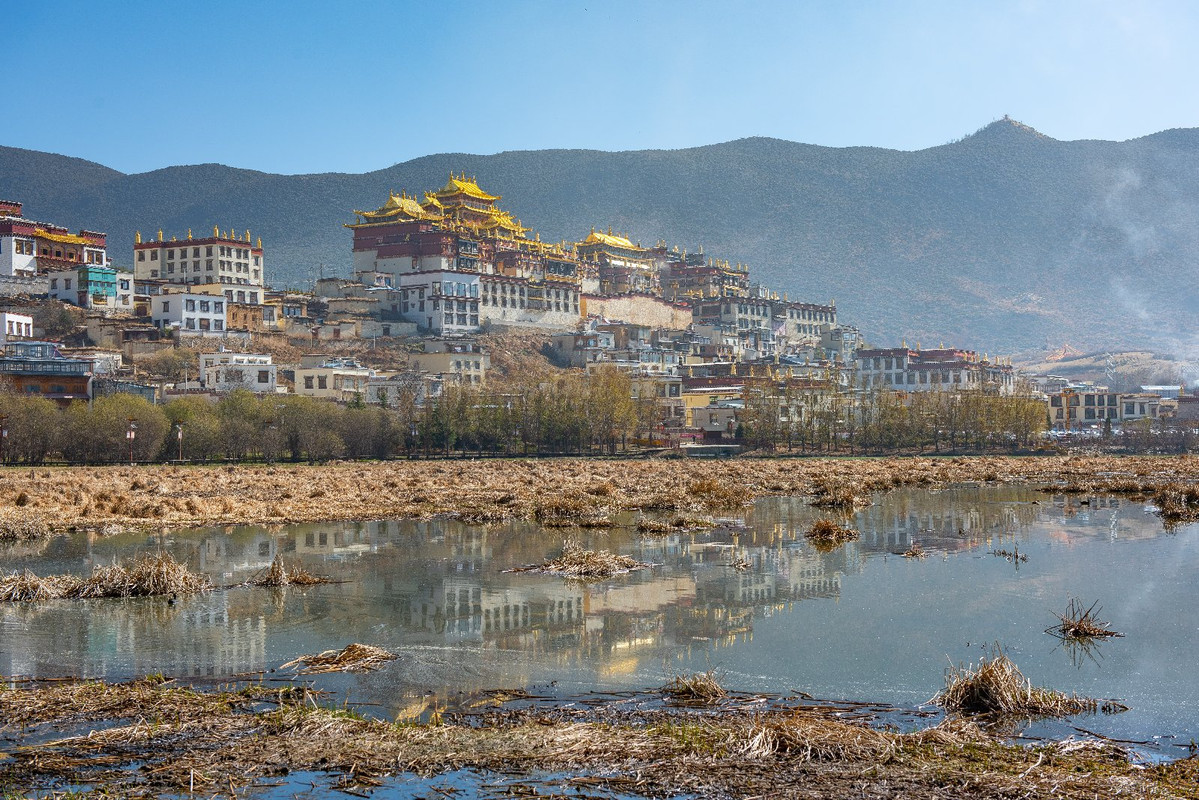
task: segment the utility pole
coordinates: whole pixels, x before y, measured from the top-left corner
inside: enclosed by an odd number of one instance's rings
[[[132,468],[134,464],[134,442],[136,434],[136,418],[129,417],[127,420],[128,425],[126,433],[126,437],[128,441],[129,464]]]

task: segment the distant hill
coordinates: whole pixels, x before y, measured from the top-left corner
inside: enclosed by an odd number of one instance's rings
[[[272,284],[304,286],[317,275],[349,275],[351,210],[378,208],[389,190],[417,193],[442,187],[450,170],[476,175],[484,189],[504,196],[501,205],[549,240],[583,238],[593,226],[617,230],[648,245],[659,240],[751,265],[751,275],[796,299],[837,302],[842,320],[857,324],[875,344],[954,343],[999,353],[1071,344],[1084,350],[1146,348],[1188,358],[1199,343],[1199,130],[1172,130],[1126,142],[1056,141],[1006,117],[959,141],[913,153],[874,148],[827,148],[759,137],[676,151],[609,152],[564,150],[432,155],[366,174],[275,175],[208,164],[127,175],[78,159],[0,146],[0,197],[25,201],[26,215],[70,226],[106,230],[117,263],[129,263],[134,231],[183,235],[190,226],[198,235],[216,225],[262,236]]]

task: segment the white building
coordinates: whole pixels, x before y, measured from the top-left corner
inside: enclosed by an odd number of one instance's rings
[[[315,365],[302,365],[295,370],[295,394],[347,402],[354,400],[356,397],[367,398],[369,380],[375,376],[374,370],[364,367],[352,358],[329,358]]]
[[[12,340],[33,339],[33,320],[31,316],[7,312],[0,312],[0,345]]]
[[[274,393],[277,389],[277,366],[273,364],[271,355],[227,352],[199,354],[200,385],[204,388],[220,392],[244,389],[257,393]]]
[[[457,334],[478,330],[479,324],[480,287],[478,274],[443,270],[401,274],[396,276],[402,300],[399,314],[404,320],[412,322],[436,335]]]
[[[226,335],[226,302],[224,297],[205,294],[195,294],[188,292],[166,292],[150,297],[152,324],[161,329],[176,329],[184,334],[222,336]]]
[[[140,232],[136,235],[134,250],[134,271],[136,280],[155,279],[192,286],[214,284],[237,287],[231,301],[260,303],[265,284],[264,259],[261,238],[252,244],[249,231],[242,237],[231,231],[222,232],[214,226],[211,238],[193,239],[190,229],[185,240],[164,240],[160,230],[156,240],[143,242]],[[247,299],[252,292],[255,300]]]

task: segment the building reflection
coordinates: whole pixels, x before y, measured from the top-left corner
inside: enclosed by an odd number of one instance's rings
[[[946,552],[979,547],[1018,535],[1046,508],[1018,492],[990,491],[982,500],[976,492],[896,492],[858,513],[851,523],[862,532],[862,539],[823,553],[806,541],[803,534],[822,513],[800,499],[772,498],[710,530],[640,538],[632,526],[604,531],[548,531],[521,521],[477,527],[446,519],[165,532],[85,540],[53,548],[55,561],[78,573],[159,547],[225,586],[239,584],[266,568],[276,556],[342,582],[328,586],[285,590],[227,588],[177,602],[139,599],[0,606],[0,670],[9,675],[131,677],[154,673],[193,678],[216,678],[271,669],[297,656],[359,641],[398,649],[423,645],[516,654],[519,664],[506,668],[527,677],[539,666],[584,665],[602,677],[628,673],[671,652],[734,645],[753,636],[755,618],[787,613],[798,603],[836,600],[846,579],[863,571],[871,554],[904,549],[914,541]],[[506,571],[555,557],[568,536],[588,547],[628,554],[655,567],[597,583],[580,583],[538,573]],[[451,682],[432,669],[415,680]]]

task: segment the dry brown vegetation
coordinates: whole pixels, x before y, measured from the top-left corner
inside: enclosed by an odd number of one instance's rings
[[[690,675],[675,675],[661,690],[674,705],[712,705],[728,697],[728,693],[719,682],[711,670],[707,672]]]
[[[1133,764],[1119,746],[1103,741],[1048,743],[1031,747],[1005,745],[968,722],[953,720],[913,733],[890,732],[836,717],[837,711],[799,706],[771,710],[726,708],[714,715],[706,708],[621,713],[608,709],[589,716],[579,710],[498,711],[421,725],[366,719],[342,710],[315,707],[313,694],[302,689],[272,690],[255,684],[239,691],[201,692],[150,680],[129,684],[62,684],[0,691],[0,718],[8,736],[32,730],[40,743],[15,747],[0,765],[0,786],[45,786],[64,779],[118,795],[232,796],[254,783],[268,784],[289,773],[313,769],[354,793],[405,773],[429,776],[456,770],[477,770],[487,776],[502,772],[509,793],[533,795],[538,783],[520,784],[521,777],[547,771],[567,774],[555,795],[609,791],[640,796],[806,797],[935,798],[1094,797],[1199,797],[1199,761],[1193,758],[1166,764]],[[108,723],[81,734],[79,724]]]
[[[1097,614],[1101,610],[1097,601],[1085,608],[1077,598],[1072,598],[1065,613],[1056,615],[1059,619],[1059,624],[1046,630],[1060,638],[1082,640],[1123,636],[1123,634],[1110,630],[1109,623],[1098,621]]]
[[[968,715],[1064,716],[1083,713],[1091,713],[1100,710],[1110,714],[1128,709],[1115,701],[1100,701],[1033,686],[1009,658],[998,648],[993,656],[980,658],[978,664],[952,667],[946,673],[946,687],[935,700],[948,711]]]
[[[958,482],[988,480],[1042,484],[1064,492],[1117,493],[1156,499],[1165,519],[1182,521],[1199,511],[1192,486],[1199,477],[1199,457],[1072,457],[1016,457],[841,459],[742,458],[719,461],[676,459],[519,459],[338,463],[320,466],[292,465],[208,467],[175,466],[10,468],[0,469],[0,539],[39,538],[54,530],[88,529],[100,532],[118,527],[152,528],[205,524],[306,522],[349,519],[424,518],[443,514],[477,522],[539,518],[559,524],[604,523],[619,512],[639,509],[693,514],[738,505],[764,495],[806,496],[837,507],[900,486],[943,486]]]
[[[819,546],[834,546],[857,539],[861,536],[857,530],[841,525],[829,519],[822,518],[814,522],[805,534],[808,540]]]
[[[27,570],[0,577],[0,601],[38,601],[42,600],[157,596],[194,594],[212,589],[211,583],[207,577],[193,573],[166,553],[156,553],[139,557],[128,566],[122,564],[96,567],[91,576],[60,575],[40,577]]]
[[[259,574],[247,581],[248,585],[268,587],[307,586],[331,583],[332,579],[310,573],[297,565],[288,568],[280,555],[276,555],[270,566]]]
[[[605,550],[589,550],[574,542],[569,542],[564,545],[562,554],[557,558],[535,566],[516,568],[513,572],[540,572],[582,579],[601,579],[649,567],[652,565],[637,561],[631,557],[613,553]]]
[[[389,651],[375,646],[356,643],[352,643],[339,650],[334,649],[325,651],[318,654],[301,656],[280,666],[280,670],[298,666],[297,674],[317,674],[333,672],[363,672],[376,670],[388,662],[394,660],[397,656]]]

